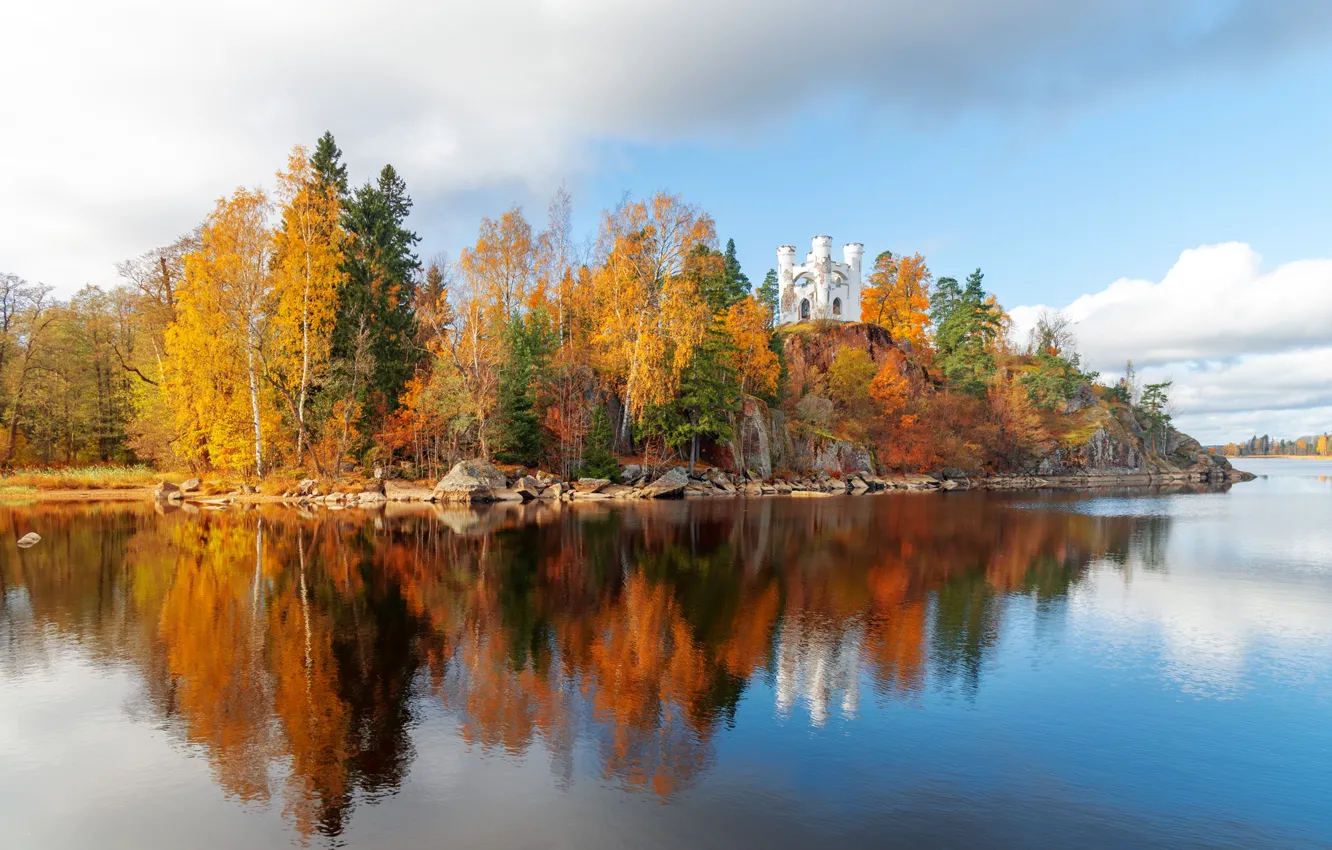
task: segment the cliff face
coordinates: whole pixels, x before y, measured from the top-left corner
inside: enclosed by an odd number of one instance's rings
[[[1090,477],[1135,479],[1125,483],[1139,483],[1138,479],[1197,482],[1246,480],[1247,475],[1234,469],[1225,457],[1206,452],[1197,441],[1171,427],[1162,434],[1149,433],[1147,425],[1129,406],[1122,403],[1099,401],[1083,415],[1091,422],[1081,433],[1091,432],[1085,438],[1073,439],[1053,450],[1027,473],[1043,477]]]
[[[882,365],[896,345],[885,329],[877,325],[862,323],[830,323],[825,327],[803,325],[779,331],[782,336],[784,365],[787,373],[786,396],[795,404],[808,395],[827,398],[827,373],[838,352],[844,348],[858,349],[866,352],[876,365]]]
[[[776,474],[875,474],[872,455],[866,447],[839,438],[831,432],[833,408],[828,391],[828,372],[839,351],[845,348],[863,350],[877,366],[885,362],[896,345],[882,326],[858,323],[828,323],[824,326],[806,325],[782,330],[783,360],[787,375],[784,409],[772,408],[759,399],[746,397],[742,414],[735,425],[735,437],[729,448],[732,469],[744,468],[764,477]]]

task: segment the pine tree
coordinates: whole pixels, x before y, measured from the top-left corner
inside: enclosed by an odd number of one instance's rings
[[[543,447],[541,420],[537,410],[537,390],[549,379],[549,361],[556,341],[543,311],[535,311],[524,316],[516,316],[509,322],[505,336],[506,357],[499,376],[499,413],[501,433],[498,457],[502,461],[529,466],[536,466],[541,460]]]
[[[983,273],[977,268],[967,279],[965,287],[960,287],[953,278],[940,278],[931,302],[931,317],[937,328],[935,338],[939,364],[948,383],[958,390],[978,397],[983,395],[996,368],[992,348],[1001,330],[1002,312],[983,288]]]
[[[756,291],[756,298],[768,311],[767,325],[771,329],[775,327],[779,306],[779,291],[777,270],[769,269],[765,276],[764,281]]]
[[[346,204],[344,222],[349,238],[345,266],[347,277],[334,336],[334,356],[345,364],[357,358],[358,336],[366,336],[364,348],[369,370],[363,396],[358,402],[371,401],[366,413],[377,410],[381,416],[393,410],[406,382],[412,377],[419,353],[414,343],[414,314],[417,261],[413,248],[420,238],[404,225],[412,205],[404,183],[391,165],[385,165],[376,183],[368,183],[356,190]]]
[[[345,199],[348,192],[347,169],[341,160],[342,152],[337,145],[331,132],[326,131],[317,142],[315,151],[310,160],[310,164],[314,171],[320,187],[326,189],[330,186],[335,187],[339,199]]]
[[[602,405],[598,403],[594,410],[584,449],[580,475],[589,478],[601,478],[617,480],[619,473],[618,459],[612,448],[612,431],[610,422]]]
[[[724,289],[726,301],[724,306],[728,307],[744,298],[750,294],[750,281],[743,272],[737,257],[734,239],[728,239],[724,254]]]
[[[649,411],[644,420],[645,430],[663,437],[667,445],[676,448],[689,447],[689,470],[693,471],[699,455],[699,440],[704,437],[724,442],[732,437],[730,416],[740,409],[741,398],[738,380],[734,367],[735,352],[727,335],[718,323],[714,323],[707,331],[690,364],[682,375],[677,395],[666,404]]]

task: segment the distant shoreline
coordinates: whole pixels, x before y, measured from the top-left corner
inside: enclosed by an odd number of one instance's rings
[[[1315,456],[1281,455],[1257,455],[1225,456],[1229,461],[1252,459],[1272,459],[1295,460],[1328,461],[1332,461],[1332,456]]]

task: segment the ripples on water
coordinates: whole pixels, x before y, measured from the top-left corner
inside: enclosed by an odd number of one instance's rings
[[[574,507],[501,507],[475,512],[421,508],[305,515],[285,508],[161,515],[141,505],[46,506],[0,509],[0,823],[5,847],[260,847],[298,843],[388,847],[1326,846],[1332,832],[1332,488],[1318,463],[1252,462],[1269,476],[1224,492],[905,496]],[[45,540],[21,551],[12,540],[35,528]]]

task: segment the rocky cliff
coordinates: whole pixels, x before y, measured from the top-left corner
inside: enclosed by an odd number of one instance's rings
[[[774,408],[756,398],[746,398],[731,444],[718,452],[722,466],[763,478],[833,474],[881,475],[870,448],[842,438],[833,432],[833,406],[828,393],[828,372],[839,351],[845,348],[863,349],[877,366],[883,364],[897,345],[883,328],[870,324],[805,325],[780,331],[787,379],[782,407]],[[1233,469],[1226,458],[1206,452],[1197,441],[1173,429],[1154,435],[1129,405],[1096,396],[1089,387],[1059,418],[1059,433],[1047,452],[1016,473],[989,475],[953,470],[922,470],[972,486],[1005,487],[1138,485],[1160,483],[1201,483],[1245,480],[1246,474]]]

